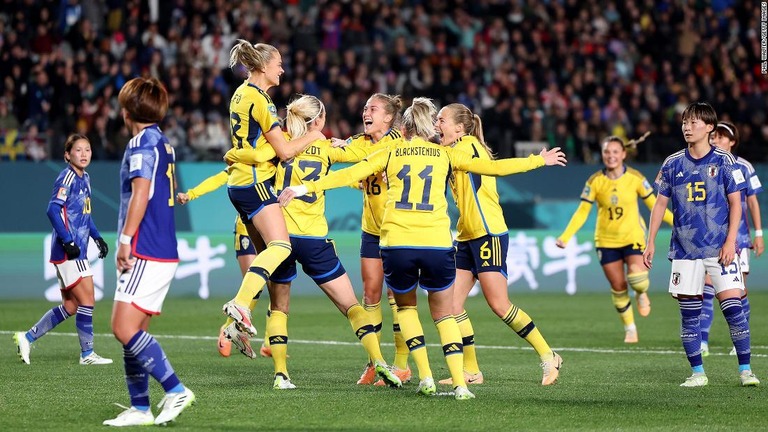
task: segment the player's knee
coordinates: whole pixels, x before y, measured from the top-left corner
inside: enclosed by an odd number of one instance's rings
[[[642,293],[646,292],[648,290],[650,283],[648,273],[647,271],[641,271],[643,272],[630,273],[627,278],[630,286],[635,292]]]

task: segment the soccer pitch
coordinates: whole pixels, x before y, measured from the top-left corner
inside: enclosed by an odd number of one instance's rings
[[[653,311],[648,318],[636,317],[641,343],[631,346],[623,344],[623,330],[606,288],[606,293],[566,294],[512,294],[512,300],[531,315],[547,340],[565,359],[558,384],[542,388],[539,360],[529,346],[494,316],[481,297],[468,299],[467,308],[475,328],[478,357],[486,384],[469,387],[478,398],[459,402],[448,396],[423,397],[416,395],[417,378],[400,389],[354,385],[367,360],[347,321],[324,296],[293,297],[289,322],[289,372],[298,390],[272,391],[272,360],[265,358],[250,360],[235,352],[231,358],[221,358],[216,351],[217,328],[224,321],[219,308],[226,299],[167,299],[163,315],[155,319],[150,330],[162,344],[181,380],[197,394],[197,403],[182,414],[172,426],[177,430],[345,430],[349,431],[546,430],[765,430],[768,419],[766,407],[768,378],[768,292],[751,292],[752,318],[753,369],[764,386],[746,389],[739,386],[736,358],[728,355],[730,340],[722,314],[717,311],[711,338],[711,355],[704,360],[710,384],[702,388],[679,388],[690,372],[679,338],[679,313],[675,302],[666,293],[652,292]],[[115,361],[113,365],[84,367],[77,363],[79,348],[72,318],[34,344],[29,366],[19,362],[11,332],[27,329],[53,304],[40,301],[6,301],[0,307],[0,430],[104,430],[100,423],[122,411],[114,403],[129,404],[123,376],[122,349],[109,332],[110,301],[98,302],[95,314],[96,352]],[[426,298],[420,297],[420,311],[435,380],[448,376],[436,331],[428,316]],[[383,351],[388,361],[392,359],[391,314],[384,309]],[[261,333],[267,299],[261,300],[253,319]],[[150,386],[153,405],[162,399],[161,387],[153,380]],[[438,386],[438,392],[449,392],[448,386]]]

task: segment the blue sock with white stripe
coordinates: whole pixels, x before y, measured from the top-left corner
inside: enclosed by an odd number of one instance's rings
[[[750,330],[749,325],[743,313],[741,299],[736,297],[722,300],[720,304],[723,314],[729,326],[732,341],[735,348],[740,370],[746,370],[751,369],[750,364],[751,358],[750,335]]]
[[[680,337],[689,362],[694,372],[703,372],[703,364],[701,352],[701,343],[700,318],[702,307],[702,300],[699,298],[678,298],[681,315],[681,330]]]
[[[124,360],[125,378],[131,401],[131,406],[143,411],[147,411],[150,407],[149,392],[149,376],[142,367],[138,360],[131,353],[127,346],[124,346]]]
[[[78,306],[75,318],[76,327],[81,347],[81,357],[85,358],[93,352],[93,342],[94,338],[93,323],[93,314],[94,306]]]
[[[745,293],[745,295],[741,297],[742,309],[744,315],[747,322],[749,322],[751,309],[749,300],[747,295]]]
[[[35,341],[57,326],[59,324],[71,316],[69,314],[62,304],[58,306],[54,307],[45,313],[41,318],[26,334],[27,340],[31,343]]]
[[[149,333],[139,330],[124,348],[130,352],[138,361],[143,369],[161,384],[166,393],[171,393],[183,391],[183,387],[175,373],[163,350],[159,344]]]
[[[713,322],[714,314],[714,305],[715,291],[713,286],[709,284],[704,284],[703,295],[702,312],[700,318],[700,322],[702,342],[708,343],[710,330]]]

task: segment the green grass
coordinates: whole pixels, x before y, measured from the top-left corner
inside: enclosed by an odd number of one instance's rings
[[[570,296],[554,294],[513,294],[515,301],[532,316],[546,338],[565,359],[559,384],[551,387],[540,387],[539,359],[528,346],[494,316],[481,298],[471,298],[466,306],[475,327],[479,360],[487,383],[471,387],[478,399],[458,402],[449,397],[420,397],[415,394],[417,383],[411,382],[400,390],[355,385],[366,359],[347,322],[324,297],[298,297],[291,300],[289,370],[297,391],[272,391],[272,364],[269,358],[250,360],[238,354],[225,360],[216,354],[215,334],[222,320],[218,307],[227,299],[202,300],[170,298],[161,317],[154,318],[151,330],[163,346],[182,381],[197,393],[197,402],[172,425],[177,430],[363,430],[367,431],[527,430],[765,430],[768,424],[766,387],[742,388],[738,385],[736,359],[727,355],[730,345],[726,326],[719,311],[712,331],[712,355],[704,361],[711,384],[705,388],[685,389],[678,386],[690,373],[679,339],[679,318],[676,303],[663,293],[652,294],[653,312],[649,318],[637,318],[641,343],[625,347],[621,326],[607,293]],[[97,353],[115,359],[114,365],[86,367],[77,365],[78,347],[72,319],[36,343],[31,354],[32,365],[23,365],[16,355],[10,332],[29,328],[51,304],[39,301],[5,301],[0,307],[0,430],[104,430],[100,423],[121,411],[113,403],[128,404],[121,359],[122,348],[108,333],[110,302],[98,303],[95,318]],[[753,370],[768,386],[768,292],[752,292]],[[437,379],[448,376],[434,327],[429,321],[424,298],[421,310],[432,367]],[[388,360],[392,357],[391,332],[384,332],[384,352]],[[152,401],[157,404],[163,393],[155,381],[151,382]],[[257,328],[263,330],[264,301],[258,308]],[[385,330],[391,317],[385,309]]]

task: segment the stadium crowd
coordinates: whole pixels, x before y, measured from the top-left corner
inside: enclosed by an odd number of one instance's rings
[[[722,119],[735,122],[743,139],[740,155],[754,162],[768,162],[768,128],[766,102],[768,80],[760,71],[759,2],[667,0],[581,2],[577,0],[524,1],[490,0],[460,1],[424,0],[313,1],[175,0],[0,0],[0,130],[2,159],[60,159],[66,135],[75,131],[89,136],[97,160],[119,159],[130,136],[120,118],[117,94],[126,81],[140,75],[160,77],[170,92],[171,110],[162,125],[180,160],[219,160],[230,144],[227,114],[231,93],[244,77],[242,69],[229,70],[229,51],[237,38],[273,44],[282,51],[285,73],[272,98],[282,108],[298,93],[318,96],[328,108],[327,136],[345,137],[361,131],[360,116],[367,97],[376,92],[434,98],[439,106],[458,101],[483,117],[486,140],[502,158],[514,155],[516,142],[545,142],[565,148],[571,162],[599,163],[599,139],[610,134],[631,138],[653,132],[634,157],[640,162],[657,162],[683,145],[679,124],[682,111],[691,101],[710,101]]]

